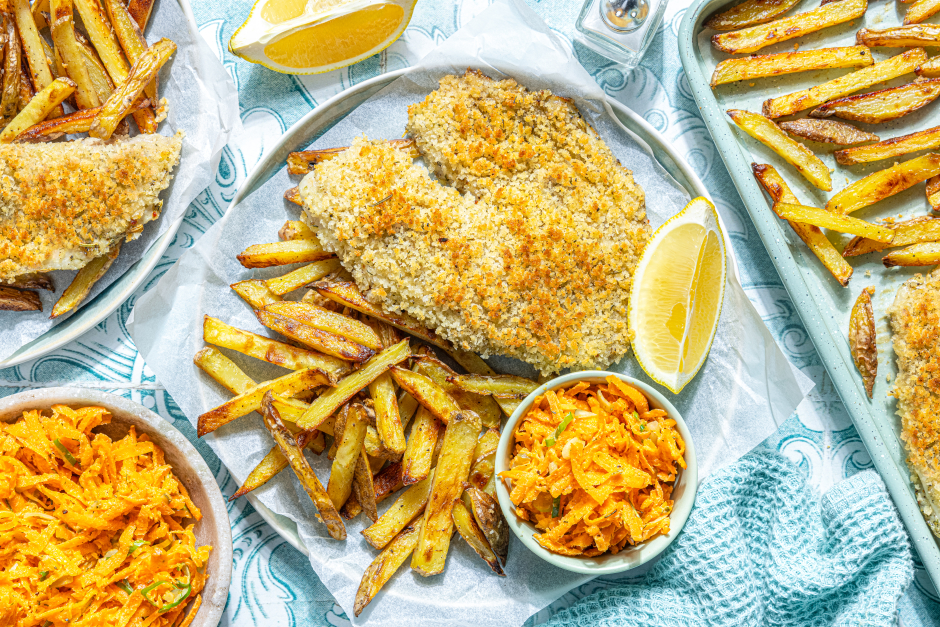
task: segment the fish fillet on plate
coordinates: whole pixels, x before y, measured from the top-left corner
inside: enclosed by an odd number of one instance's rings
[[[169,184],[180,155],[183,134],[167,137],[155,133],[105,141],[87,138],[66,142],[0,144],[0,281],[9,281],[21,274],[81,268],[94,258],[107,252],[118,238],[135,239],[146,223],[159,216],[162,205],[159,195]]]
[[[318,164],[299,185],[307,222],[317,229],[324,246],[335,252],[372,303],[411,314],[462,349],[521,358],[546,373],[568,368],[606,367],[627,354],[631,337],[626,318],[633,272],[650,234],[643,191],[569,100],[544,92],[530,92],[511,79],[496,81],[471,71],[465,77],[445,77],[436,91],[410,108],[408,130],[426,161],[440,176],[437,180],[405,150],[360,138],[337,157]]]
[[[893,305],[888,311],[894,337],[894,346],[899,368],[894,393],[898,400],[897,411],[902,420],[901,438],[907,453],[907,460],[919,505],[932,531],[940,538],[940,268],[927,277],[917,274],[899,288]]]

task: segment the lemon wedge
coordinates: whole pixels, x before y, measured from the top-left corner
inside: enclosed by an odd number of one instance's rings
[[[637,267],[630,296],[629,323],[635,334],[633,348],[640,365],[651,378],[676,394],[696,375],[706,359],[718,325],[726,277],[726,252],[717,213],[712,203],[701,196],[689,202],[683,210],[671,218],[654,233]]]
[[[381,52],[401,36],[410,21],[417,0],[258,0],[252,9],[247,20],[237,29],[229,43],[229,50],[235,55],[278,72],[292,74],[315,74],[335,70],[355,63]]]

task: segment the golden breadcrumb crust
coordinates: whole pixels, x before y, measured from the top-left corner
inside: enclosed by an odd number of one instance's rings
[[[893,392],[898,400],[897,412],[902,420],[902,438],[907,454],[907,460],[920,507],[932,531],[940,538],[940,269],[926,278],[918,274],[903,284],[897,293],[894,304],[888,311],[894,336],[894,347],[898,360],[899,372]]]
[[[158,195],[170,182],[172,170],[178,162],[182,143],[182,132],[173,137],[150,134],[104,142],[91,138],[43,144],[0,144],[0,280],[8,281],[24,273],[78,268],[107,251],[116,239],[126,236],[129,241],[138,236],[144,224],[159,216],[162,205]]]

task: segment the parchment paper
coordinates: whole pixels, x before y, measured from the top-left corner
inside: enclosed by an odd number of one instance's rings
[[[140,259],[155,240],[184,215],[191,201],[211,183],[217,169],[221,152],[235,129],[240,127],[237,90],[228,74],[200,35],[194,22],[189,20],[177,0],[157,0],[145,34],[148,42],[152,43],[166,36],[177,44],[177,53],[160,71],[160,97],[165,97],[169,104],[167,119],[159,125],[158,133],[169,136],[182,129],[185,133],[179,165],[175,168],[172,183],[160,196],[164,202],[161,217],[147,224],[142,234],[134,241],[126,244],[108,272],[95,286],[83,304],[88,303]],[[59,271],[51,273],[57,292],[39,291],[43,312],[0,312],[0,359],[4,359],[57,324],[67,319],[81,308],[54,321],[49,318],[52,307],[71,282],[77,271]]]
[[[499,578],[459,539],[452,542],[446,570],[441,576],[425,579],[404,567],[359,618],[352,618],[352,604],[364,569],[377,554],[357,533],[364,528],[362,517],[348,524],[346,542],[332,541],[315,515],[315,509],[292,473],[283,473],[256,492],[263,504],[297,522],[299,533],[309,551],[313,569],[356,625],[463,625],[512,627],[588,578],[549,567],[513,538],[505,578]],[[496,3],[431,53],[411,72],[359,107],[314,143],[318,147],[345,145],[360,133],[375,138],[402,136],[408,106],[436,88],[440,76],[474,67],[494,76],[511,75],[531,89],[549,88],[559,94],[575,98],[580,109],[646,191],[647,210],[654,228],[683,207],[688,197],[611,114],[601,91],[544,23],[522,4]],[[147,363],[190,420],[230,397],[192,364],[191,357],[202,345],[202,315],[214,315],[234,325],[265,334],[249,308],[227,287],[234,281],[276,275],[284,270],[248,271],[239,265],[234,256],[250,244],[273,240],[285,219],[296,218],[300,211],[280,200],[285,189],[297,183],[283,169],[242,203],[232,208],[138,303],[128,327]],[[721,324],[707,365],[674,401],[691,427],[703,474],[732,461],[768,436],[794,409],[804,395],[796,377],[731,272],[729,276]],[[238,420],[206,437],[209,443],[240,483],[273,445],[255,413]],[[232,358],[258,380],[284,373],[233,353]],[[312,465],[325,482],[329,469],[328,459],[310,456]],[[520,363],[498,358],[491,362],[503,371],[520,371]],[[635,374],[640,371],[631,356],[614,368]]]

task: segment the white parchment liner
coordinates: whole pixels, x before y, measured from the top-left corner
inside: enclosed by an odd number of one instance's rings
[[[185,215],[189,205],[213,180],[222,150],[236,129],[241,127],[237,92],[230,77],[197,30],[196,24],[190,20],[177,0],[159,0],[155,5],[145,35],[150,44],[164,37],[176,42],[177,51],[160,73],[160,96],[168,99],[169,109],[167,119],[159,125],[158,133],[169,136],[180,130],[185,132],[179,165],[174,170],[172,183],[160,196],[164,203],[161,217],[147,224],[142,234],[134,241],[126,244],[108,272],[95,286],[84,302],[88,303],[142,257],[156,239]],[[60,322],[69,318],[71,314],[54,321],[49,318],[52,307],[71,282],[77,271],[59,271],[51,273],[57,292],[39,291],[43,306],[43,312],[0,312],[0,359],[4,359]]]
[[[512,627],[589,578],[549,567],[513,537],[505,578],[497,578],[461,539],[453,540],[445,573],[427,580],[404,567],[359,618],[352,618],[352,604],[364,569],[377,554],[358,534],[364,528],[363,517],[348,523],[345,543],[330,539],[311,502],[292,473],[284,472],[255,493],[266,507],[295,521],[314,570],[355,625],[461,625]],[[558,38],[524,4],[497,2],[428,55],[415,69],[363,104],[316,141],[314,147],[343,146],[362,133],[372,138],[394,138],[403,135],[408,104],[424,99],[443,75],[475,67],[494,77],[511,76],[530,89],[547,89],[571,98],[645,190],[648,214],[654,229],[683,207],[689,198],[614,117],[601,91]],[[202,325],[204,313],[258,333],[265,333],[250,310],[227,286],[236,281],[277,275],[284,269],[246,271],[234,257],[250,244],[275,240],[278,227],[300,212],[280,199],[285,189],[297,183],[282,169],[247,199],[228,211],[137,304],[128,327],[145,360],[190,420],[230,397],[192,364],[192,355],[203,346]],[[803,375],[796,376],[733,275],[729,273],[721,323],[708,361],[694,381],[673,401],[692,429],[703,475],[736,459],[771,434],[795,409],[809,385]],[[258,415],[253,413],[222,428],[205,438],[240,483],[273,445]],[[257,380],[280,376],[284,371],[229,352]],[[612,368],[645,378],[632,356]],[[328,459],[309,456],[324,484],[329,474]],[[492,362],[503,371],[520,371],[518,362],[498,358]]]

